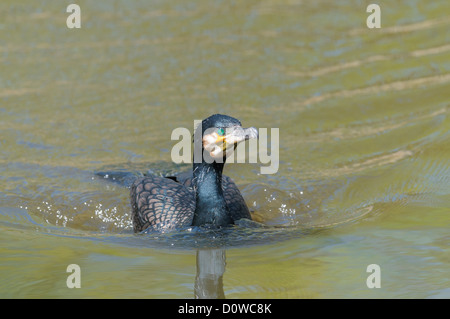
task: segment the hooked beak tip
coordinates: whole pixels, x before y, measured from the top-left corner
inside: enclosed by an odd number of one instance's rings
[[[246,129],[245,136],[245,140],[251,139],[255,138],[256,140],[259,136],[258,130],[254,127],[249,127],[251,128]]]

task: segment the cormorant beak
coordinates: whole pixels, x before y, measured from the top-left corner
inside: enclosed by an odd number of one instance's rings
[[[219,136],[218,140],[220,141],[220,137],[226,144],[232,145],[230,144],[237,144],[243,141],[254,138],[258,138],[258,133],[257,129],[253,127],[247,128],[243,128],[239,126],[234,126],[236,127],[227,128],[226,131],[226,135],[222,137]]]

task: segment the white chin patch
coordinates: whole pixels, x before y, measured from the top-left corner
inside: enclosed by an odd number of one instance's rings
[[[212,135],[205,135],[203,139],[203,145],[204,149],[208,152],[211,157],[216,159],[218,158],[222,158],[223,156],[221,147],[219,147],[216,143],[216,141],[217,137]]]
[[[210,152],[210,156],[214,158],[221,158],[223,157],[223,153],[221,148],[219,146],[215,145],[213,145],[212,150]]]

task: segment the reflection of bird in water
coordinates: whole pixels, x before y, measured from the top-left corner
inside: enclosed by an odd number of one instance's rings
[[[225,259],[225,250],[221,249],[206,249],[204,250],[198,250],[196,258],[197,264],[197,271],[194,288],[194,294],[196,299],[224,299],[225,297],[223,286],[223,275],[225,271],[226,262]]]
[[[194,137],[194,145],[201,145],[202,162],[197,163],[194,157],[193,173],[168,178],[150,175],[134,182],[131,188],[131,198],[133,225],[136,233],[147,229],[158,230],[164,230],[187,226],[227,226],[242,218],[251,219],[250,213],[238,188],[230,178],[222,175],[226,157],[226,149],[235,148],[238,143],[245,140],[259,137],[256,128],[242,128],[240,121],[230,116],[215,114],[202,121],[201,127],[197,128]]]

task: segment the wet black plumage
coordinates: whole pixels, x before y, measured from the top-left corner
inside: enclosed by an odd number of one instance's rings
[[[167,178],[152,175],[136,180],[131,187],[131,198],[133,224],[135,232],[141,232],[145,230],[165,230],[188,226],[226,226],[232,224],[237,220],[244,218],[252,219],[247,206],[239,190],[233,181],[228,177],[221,174],[226,160],[224,153],[227,147],[235,147],[237,143],[250,138],[257,138],[257,132],[255,128],[244,129],[237,119],[225,115],[215,114],[202,121],[201,129],[197,129],[194,135],[194,146],[201,146],[202,154],[205,149],[212,150],[208,159],[208,155],[202,157],[199,163],[194,160],[193,168],[191,172]],[[223,150],[216,158],[212,155],[219,146]],[[226,130],[226,134],[220,135]]]

